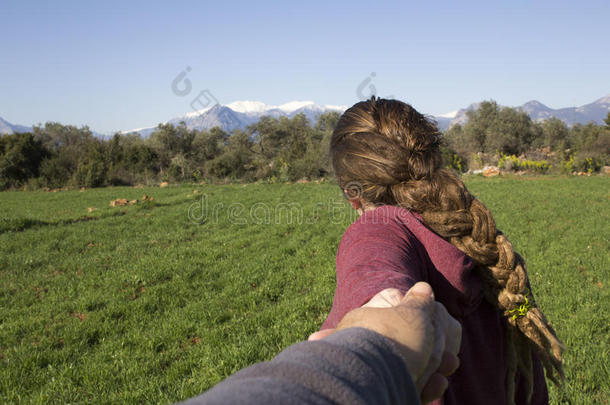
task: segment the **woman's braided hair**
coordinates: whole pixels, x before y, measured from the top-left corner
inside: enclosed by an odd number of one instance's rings
[[[419,213],[428,226],[474,260],[478,273],[483,281],[485,298],[507,317],[508,366],[507,387],[509,403],[514,403],[517,369],[527,379],[528,402],[533,391],[532,349],[546,368],[546,376],[558,384],[557,376],[563,377],[561,354],[563,346],[535,302],[528,288],[528,278],[524,259],[515,251],[506,237],[497,229],[491,213],[484,204],[470,194],[462,181],[452,171],[441,167],[440,134],[435,124],[407,104],[394,100],[377,99],[373,96],[370,100],[357,103],[342,115],[332,135],[330,154],[339,185],[353,197],[352,185],[358,184],[357,194],[368,203],[396,205]]]

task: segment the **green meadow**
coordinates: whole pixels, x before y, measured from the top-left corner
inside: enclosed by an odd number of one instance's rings
[[[319,327],[330,309],[335,286],[334,257],[343,231],[355,218],[335,185],[310,183],[296,184],[183,185],[164,188],[137,188],[123,187],[53,192],[0,192],[0,403],[169,403],[194,396],[247,365],[269,359],[289,345],[305,338]],[[468,188],[493,211],[497,224],[526,259],[535,296],[567,347],[565,358],[566,379],[562,387],[550,387],[552,403],[606,404],[610,398],[610,296],[609,291],[610,177],[465,178]],[[110,207],[111,199],[141,200],[143,193],[154,199],[128,206]]]

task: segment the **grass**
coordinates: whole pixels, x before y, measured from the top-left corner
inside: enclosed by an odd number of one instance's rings
[[[335,186],[327,184],[188,186],[161,188],[114,188],[56,192],[6,192],[0,194],[0,403],[127,402],[170,403],[196,395],[244,366],[271,358],[282,349],[318,329],[330,309],[335,286],[334,257],[342,233],[354,218]],[[567,380],[562,388],[550,387],[552,403],[607,403],[610,392],[610,298],[608,292],[609,178],[578,178],[542,177],[524,179],[471,177],[466,179],[468,187],[493,210],[498,225],[527,260],[531,281],[537,300],[568,347],[565,358]],[[145,192],[155,200],[126,207],[109,207],[109,201],[116,198],[139,199]]]

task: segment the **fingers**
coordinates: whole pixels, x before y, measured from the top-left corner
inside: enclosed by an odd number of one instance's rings
[[[450,353],[451,353],[457,357],[459,353],[461,345],[462,333],[462,327],[459,321],[458,321],[447,313],[448,323],[446,331],[446,335],[447,337],[446,342],[446,346],[445,350]]]
[[[434,296],[431,287],[425,283],[417,283],[408,291],[403,300],[404,304],[412,307],[415,305],[428,314],[433,331],[429,338],[432,342],[427,361],[423,370],[420,374],[415,376],[416,384],[420,389],[422,400],[428,401],[440,397],[448,385],[445,377],[453,373],[459,365],[458,355],[461,342],[461,326],[457,320],[452,317],[441,303],[434,301]]]
[[[387,288],[378,293],[365,304],[361,307],[387,308],[399,305],[404,295],[401,292],[401,291],[395,288]]]
[[[449,376],[455,372],[459,366],[460,362],[459,358],[455,355],[449,352],[445,351],[442,356],[441,363],[437,371],[439,373],[445,376]]]
[[[308,341],[320,340],[328,336],[336,331],[336,329],[332,328],[334,329],[325,329],[313,333],[309,336]]]
[[[433,329],[433,343],[432,348],[429,354],[428,361],[423,372],[417,380],[416,385],[424,387],[441,366],[443,355],[446,345],[446,327],[448,323],[445,316],[446,312],[445,308],[440,303],[434,302],[432,306],[434,311],[431,321]]]
[[[400,344],[403,349],[401,353],[423,401],[430,401],[442,396],[448,385],[447,377],[459,367],[458,355],[461,343],[461,324],[450,315],[441,303],[436,302],[431,286],[424,282],[418,282],[411,287],[403,297],[398,289],[386,289],[377,294],[361,308],[354,309],[344,316],[337,328],[316,332],[310,336],[309,340],[321,339],[341,329],[353,327],[363,327],[381,334]]]
[[[433,291],[431,287],[428,283],[424,282],[418,282],[412,286],[407,292],[403,300],[406,300],[408,297],[413,295],[418,296],[428,296],[434,300],[434,295]]]
[[[440,331],[444,338],[444,345],[443,350],[456,356],[458,355],[461,346],[462,330],[461,324],[454,318],[450,315],[444,305],[439,302],[435,302],[434,321],[435,319],[435,328]]]
[[[432,374],[424,386],[421,393],[420,397],[423,404],[433,401],[442,397],[442,396],[448,387],[448,379],[446,378],[455,372],[459,366],[460,362],[458,357],[448,352],[444,352],[442,357],[441,364],[436,372]]]
[[[395,288],[388,288],[383,290],[378,293],[366,303],[362,307],[384,308],[388,308],[396,306],[402,303],[403,300],[410,294],[425,296],[429,296],[434,299],[433,291],[427,283],[423,282],[417,282],[405,295],[399,290]]]
[[[423,389],[420,396],[422,404],[425,404],[437,399],[441,398],[448,386],[448,382],[447,378],[442,375],[438,373],[432,375]]]
[[[433,319],[434,311],[434,294],[430,285],[424,282],[418,282],[411,287],[404,296],[396,309],[400,311],[408,309],[418,311],[422,311],[423,320]]]

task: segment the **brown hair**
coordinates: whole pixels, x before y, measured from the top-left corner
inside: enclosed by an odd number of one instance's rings
[[[546,370],[547,377],[557,384],[557,376],[563,377],[561,358],[563,346],[535,302],[528,288],[528,278],[524,259],[515,251],[506,237],[497,229],[491,213],[486,206],[472,195],[457,175],[450,170],[441,167],[440,134],[436,125],[409,105],[396,100],[377,99],[373,96],[370,100],[357,103],[342,115],[333,133],[330,150],[333,167],[340,186],[348,191],[349,197],[359,196],[367,203],[396,205],[419,213],[427,226],[473,259],[484,286],[483,291],[486,299],[501,311],[507,318],[508,365],[507,382],[509,404],[514,402],[517,369],[526,377],[529,402],[533,391],[532,350],[537,354]],[[358,185],[357,190],[352,189],[354,184]]]

